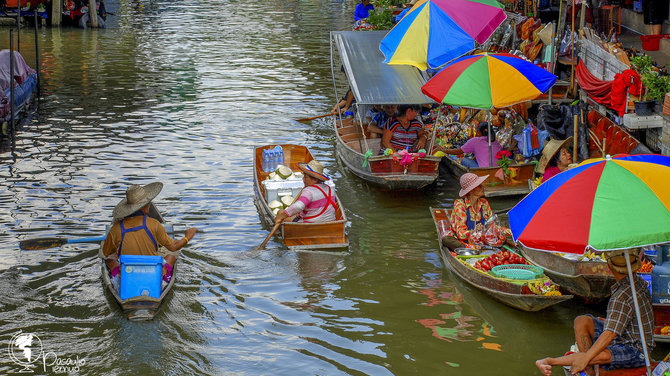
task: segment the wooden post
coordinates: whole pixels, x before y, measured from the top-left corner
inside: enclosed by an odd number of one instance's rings
[[[573,163],[577,163],[578,157],[578,127],[579,125],[578,114],[574,114],[574,120],[573,141]]]
[[[17,28],[17,46],[16,48],[17,52],[20,52],[20,16],[21,18],[20,0],[17,0],[17,16],[16,20]]]
[[[90,23],[92,28],[97,28],[98,26],[97,13],[96,4],[96,0],[89,0],[89,17]]]
[[[9,54],[10,62],[10,120],[8,128],[8,132],[13,132],[15,119],[15,89],[14,91],[15,83],[14,73],[15,67],[14,69],[13,42],[13,29],[10,29],[10,56]]]
[[[40,63],[39,56],[38,33],[38,18],[37,11],[35,8],[34,13],[34,19],[35,27],[34,25],[35,37],[35,58],[36,82],[37,96],[39,99],[40,93]]]
[[[54,26],[58,26],[61,24],[62,16],[62,10],[63,0],[52,0],[51,3],[52,7],[51,12],[51,25]]]

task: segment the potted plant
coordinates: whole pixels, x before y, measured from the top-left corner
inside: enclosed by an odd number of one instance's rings
[[[643,86],[643,90],[642,101],[635,102],[636,114],[642,116],[652,115],[654,106],[658,103],[662,103],[667,92],[670,91],[670,79],[668,76],[660,75],[658,70],[656,70],[650,57],[646,55],[633,57],[630,60],[636,70],[640,75]]]

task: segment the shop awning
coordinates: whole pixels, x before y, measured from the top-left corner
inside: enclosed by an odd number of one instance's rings
[[[405,65],[389,65],[383,62],[384,56],[379,48],[381,40],[385,35],[386,31],[332,31],[331,38],[338,50],[341,59],[352,91],[358,104],[416,104],[435,103],[421,92],[421,88],[427,81],[422,72],[413,66]],[[336,72],[340,67],[335,67]]]

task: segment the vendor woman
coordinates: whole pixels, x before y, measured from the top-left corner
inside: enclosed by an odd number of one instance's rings
[[[453,236],[446,236],[442,238],[442,243],[452,251],[457,248],[464,247],[464,244],[469,243],[470,234],[475,228],[478,223],[483,226],[493,213],[488,200],[484,197],[485,193],[483,185],[488,176],[478,176],[472,173],[464,173],[460,179],[460,184],[461,188],[459,194],[462,199],[458,199],[454,201],[453,207],[450,219],[452,224]],[[505,233],[509,234],[509,229],[503,229]]]
[[[496,140],[494,135],[492,135],[491,146],[489,150],[489,142],[488,138],[489,124],[488,122],[480,122],[478,126],[478,136],[472,138],[459,148],[448,149],[438,146],[439,149],[446,154],[451,154],[458,155],[470,153],[474,154],[476,160],[466,157],[462,158],[461,163],[464,166],[469,168],[488,167],[496,166],[498,159],[496,156],[498,152],[502,150],[500,143]],[[491,159],[493,163],[489,163]]]
[[[544,182],[555,175],[568,169],[569,166],[572,162],[572,157],[567,147],[572,141],[572,137],[569,137],[565,140],[550,140],[543,149],[542,155],[536,171],[543,174],[542,182]]]

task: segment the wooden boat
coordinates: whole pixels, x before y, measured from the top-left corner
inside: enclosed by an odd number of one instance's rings
[[[20,53],[16,51],[2,50],[0,53],[0,62],[9,64],[11,55],[16,63],[14,75],[16,78],[14,81],[14,88],[12,91],[10,82],[6,82],[0,79],[0,137],[8,136],[13,129],[12,123],[12,100],[14,109],[13,120],[14,126],[18,124],[20,120],[25,117],[33,99],[37,83],[37,73],[30,68]],[[5,65],[2,69],[9,73],[10,67]]]
[[[281,226],[281,236],[286,246],[290,249],[296,250],[313,249],[339,249],[348,248],[348,238],[346,234],[345,227],[347,220],[338,196],[337,205],[336,221],[320,223],[284,222]],[[269,223],[274,223],[274,216],[267,202],[265,188],[261,182],[268,177],[269,173],[262,170],[262,152],[266,149],[272,149],[276,145],[267,145],[254,148],[254,184],[256,195],[256,202],[259,207],[262,217]],[[284,153],[284,165],[295,171],[299,171],[297,163],[302,162],[307,163],[314,159],[306,147],[298,145],[287,144],[281,146]]]
[[[338,156],[351,172],[365,181],[390,190],[405,189],[419,189],[431,184],[436,180],[439,172],[439,165],[441,158],[430,155],[417,159],[406,168],[401,165],[391,156],[379,156],[381,138],[370,139],[369,133],[361,131],[361,126],[351,119],[345,119],[341,122],[335,118],[334,125],[337,138],[336,150]],[[370,150],[373,155],[368,158],[368,162],[364,167],[365,155]]]
[[[505,184],[498,179],[495,175],[500,167],[485,167],[469,168],[461,164],[459,161],[448,156],[444,156],[443,163],[452,174],[458,178],[465,173],[469,172],[481,176],[490,176],[483,184],[485,188],[485,197],[494,197],[523,195],[527,194],[532,190],[531,186],[534,175],[535,164],[529,163],[521,164],[509,166],[518,169],[518,175],[513,182]]]
[[[504,279],[496,278],[492,276],[465,265],[445,247],[442,244],[439,234],[438,221],[445,220],[449,221],[449,214],[447,210],[441,209],[430,208],[431,214],[435,224],[438,236],[438,241],[440,245],[440,253],[444,263],[461,279],[476,288],[486,293],[496,300],[511,307],[524,311],[538,311],[551,306],[571,299],[573,295],[550,296],[540,295],[536,295],[529,292],[524,293],[524,285],[510,282]]]
[[[127,299],[121,299],[118,291],[112,284],[108,268],[104,259],[101,259],[101,265],[103,284],[117,302],[126,315],[128,319],[134,321],[151,320],[155,316],[164,300],[171,290],[176,279],[177,263],[173,270],[173,276],[169,283],[163,289],[159,298],[155,298],[147,296],[140,296]],[[159,222],[163,223],[165,222],[153,203],[151,203],[149,216],[158,220]],[[172,225],[164,225],[165,229],[172,238],[174,234]],[[101,245],[100,254],[102,254],[102,243]]]
[[[615,279],[608,267],[606,262],[583,261],[571,260],[553,253],[530,249],[525,247],[519,247],[519,252],[531,263],[544,269],[546,275],[556,283],[569,292],[594,303],[601,301],[609,297],[611,293],[611,288],[615,281]]]

